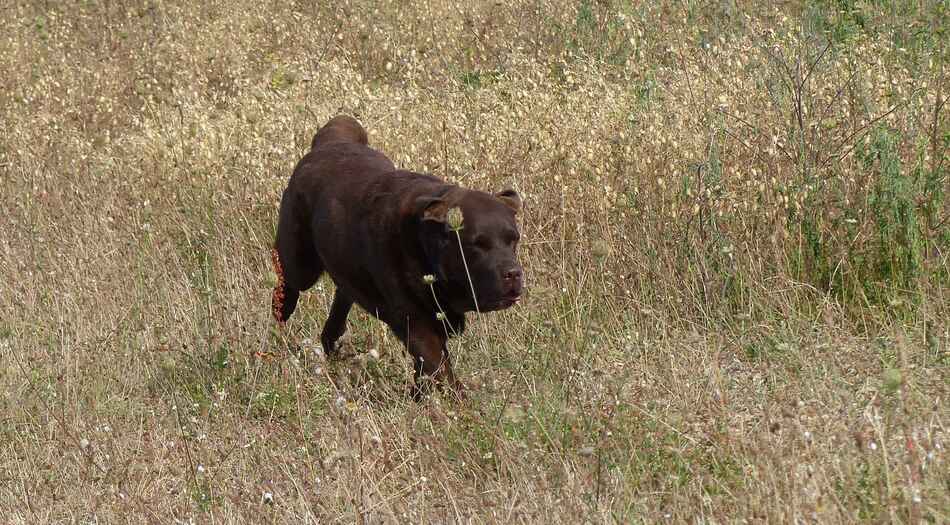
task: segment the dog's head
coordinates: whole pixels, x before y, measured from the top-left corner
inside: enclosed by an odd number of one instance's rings
[[[450,293],[455,311],[490,311],[508,308],[520,300],[524,285],[523,270],[517,258],[517,249],[520,236],[515,215],[521,210],[522,200],[516,191],[508,189],[495,194],[455,188],[439,196],[420,197],[416,205],[420,220],[420,242],[429,267],[440,282],[440,287]],[[472,287],[477,305],[472,300]]]

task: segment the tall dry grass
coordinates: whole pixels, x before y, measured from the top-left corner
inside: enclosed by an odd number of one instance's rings
[[[947,6],[939,1],[893,3],[787,2],[768,7],[731,2],[638,4],[614,1],[416,2],[236,2],[16,2],[0,9],[0,283],[0,433],[0,506],[10,522],[734,522],[947,522],[950,518],[947,465],[950,207],[948,203]],[[459,373],[474,388],[471,403],[408,402],[409,361],[380,323],[353,312],[342,361],[325,363],[314,350],[332,282],[306,294],[288,333],[274,333],[267,303],[273,279],[268,261],[280,191],[318,126],[339,112],[356,115],[369,130],[371,142],[400,165],[483,190],[515,186],[527,200],[522,221],[529,296],[516,310],[479,317],[452,347]]]

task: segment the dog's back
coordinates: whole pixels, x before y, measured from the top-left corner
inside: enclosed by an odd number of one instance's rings
[[[368,138],[365,130],[358,121],[351,117],[346,115],[340,115],[333,118],[316,133],[312,141],[311,148],[315,149],[321,146],[333,143],[356,143],[364,145],[368,145]]]

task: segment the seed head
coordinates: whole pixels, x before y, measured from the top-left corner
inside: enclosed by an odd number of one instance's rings
[[[434,275],[430,274],[427,274],[423,275],[423,282],[426,284],[433,284],[436,280]]]
[[[454,207],[449,209],[446,215],[447,223],[452,231],[456,232],[464,228],[463,223],[464,218],[461,209],[458,207]]]

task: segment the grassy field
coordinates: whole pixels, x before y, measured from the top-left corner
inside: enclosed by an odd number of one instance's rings
[[[633,2],[617,0],[206,2],[166,0],[44,2],[13,0],[0,9],[0,513],[6,523],[733,523],[950,523],[950,111],[950,7],[943,1]],[[516,309],[470,319],[470,331],[450,343],[458,374],[471,388],[471,399],[459,405],[437,396],[420,405],[407,399],[411,362],[382,324],[354,309],[341,360],[324,361],[315,345],[332,296],[330,280],[305,295],[286,332],[276,331],[268,306],[274,278],[269,259],[280,192],[318,127],[336,113],[355,114],[396,164],[485,191],[515,186],[527,202],[521,217],[528,295]]]

